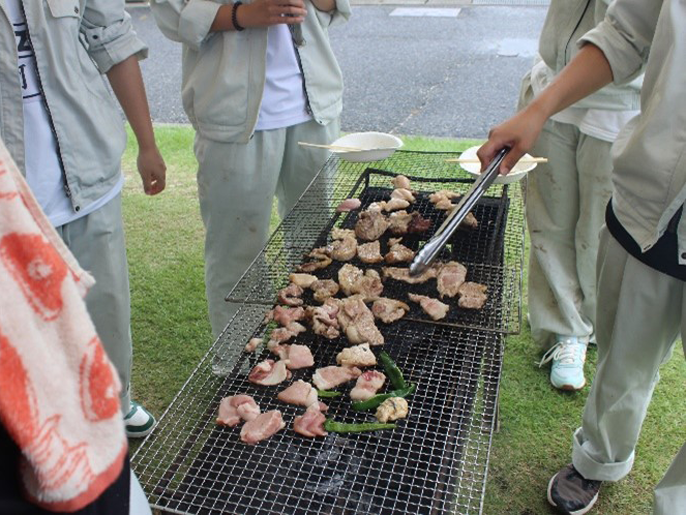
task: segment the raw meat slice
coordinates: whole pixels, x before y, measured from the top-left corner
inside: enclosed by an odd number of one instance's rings
[[[386,378],[385,374],[375,370],[370,370],[364,372],[357,380],[355,387],[350,391],[350,396],[353,401],[361,401],[369,399],[377,393],[384,385]]]
[[[249,444],[255,444],[270,437],[285,427],[281,412],[274,410],[263,413],[253,420],[245,423],[241,430],[240,437],[243,442]]]
[[[437,289],[441,296],[453,297],[457,294],[460,287],[465,281],[467,272],[467,268],[458,262],[456,261],[450,261],[441,266],[437,275]]]
[[[348,212],[352,210],[358,209],[361,205],[361,200],[354,198],[350,198],[352,199],[347,199],[341,202],[336,209],[336,213],[344,212]]]
[[[254,352],[259,345],[264,342],[263,338],[251,338],[245,347],[245,351],[248,352]]]
[[[265,386],[272,386],[282,382],[290,377],[290,373],[286,367],[286,362],[282,360],[277,362],[276,361],[268,359],[254,366],[249,375],[248,380],[253,383]]]
[[[292,308],[285,306],[276,306],[275,308],[269,311],[265,317],[265,321],[273,320],[282,326],[287,326],[292,322],[301,320],[305,318],[305,312],[304,308],[300,306]]]
[[[314,365],[314,361],[310,348],[304,345],[293,344],[287,346],[287,356],[285,359],[287,368],[291,370],[310,367]]]
[[[329,366],[317,369],[312,377],[312,381],[317,388],[323,390],[328,390],[345,383],[360,376],[362,373],[360,369],[356,367]]]
[[[251,396],[240,394],[242,395],[229,396],[222,399],[218,411],[217,424],[232,427],[238,424],[241,420],[248,421],[255,419],[260,413],[259,407]]]
[[[385,323],[391,323],[400,319],[411,309],[406,303],[394,299],[386,298],[380,298],[375,300],[372,306],[371,311],[375,317]]]
[[[474,282],[466,282],[461,285],[458,293],[460,296],[458,302],[458,306],[468,309],[481,309],[488,298],[485,292],[487,291],[487,286]]]
[[[318,404],[318,398],[316,389],[309,383],[302,380],[296,381],[290,386],[277,394],[277,399],[283,402],[291,404],[304,406],[306,407],[312,404]]]
[[[357,250],[357,254],[360,260],[364,263],[370,264],[382,262],[384,258],[380,255],[380,242],[377,240],[369,243],[358,245]]]
[[[381,212],[368,210],[360,213],[359,218],[355,226],[355,233],[358,238],[365,241],[370,241],[377,240],[381,237],[388,227],[389,223],[385,216]]]
[[[346,348],[337,354],[336,361],[339,365],[346,366],[354,366],[363,367],[372,366],[377,364],[376,356],[372,352],[368,343],[361,344]]]
[[[295,417],[293,427],[295,432],[307,437],[325,436],[328,434],[324,429],[324,423],[326,418],[319,409],[317,405],[313,404],[308,407],[304,415]]]
[[[423,310],[434,320],[439,320],[445,317],[449,309],[448,305],[441,302],[437,299],[426,296],[409,293],[408,296],[412,301],[419,303]]]

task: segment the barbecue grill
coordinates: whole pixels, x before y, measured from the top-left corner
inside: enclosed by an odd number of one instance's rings
[[[457,153],[397,152],[386,160],[371,164],[344,162],[332,156],[226,299],[236,305],[236,314],[133,457],[134,468],[153,506],[167,513],[335,514],[426,513],[480,513],[485,486],[490,442],[495,423],[504,335],[518,331],[521,321],[521,270],[524,252],[524,227],[520,189],[494,184],[473,210],[479,223],[477,229],[457,232],[438,259],[459,261],[468,268],[467,280],[487,284],[489,298],[481,311],[459,309],[453,299],[448,317],[436,323],[427,317],[416,304],[407,301],[407,292],[437,296],[434,283],[411,285],[386,279],[383,296],[405,300],[412,308],[402,320],[388,325],[376,322],[386,341],[383,347],[399,365],[408,381],[418,384],[417,392],[409,399],[410,415],[393,430],[359,434],[329,434],[326,438],[307,439],[291,431],[293,418],[305,409],[279,402],[275,394],[291,383],[265,388],[246,381],[252,367],[272,355],[265,349],[253,354],[242,352],[249,338],[267,336],[274,325],[264,321],[264,316],[275,304],[277,292],[288,284],[288,277],[312,249],[330,243],[333,227],[353,228],[359,212],[336,213],[336,206],[347,198],[360,198],[363,210],[370,203],[391,198],[391,179],[400,173],[410,178],[418,200],[411,208],[432,221],[432,227],[423,234],[405,236],[402,244],[417,250],[447,216],[428,201],[428,193],[445,188],[464,194],[473,181],[458,177],[457,168],[444,162]],[[214,424],[221,398],[240,393],[252,395],[262,410],[280,409],[288,426],[268,440],[251,447],[240,442],[239,430]],[[335,364],[335,355],[349,344],[344,335],[331,341],[307,331],[291,341],[309,345],[317,367]],[[343,396],[325,400],[337,422],[362,422],[371,418],[350,409],[349,384],[339,388]],[[333,262],[329,267],[314,273],[321,278],[335,277],[342,263]],[[293,379],[310,380],[313,369],[295,370]],[[351,264],[380,270],[381,265],[361,264],[354,259]],[[388,243],[385,236],[381,239],[382,255]]]

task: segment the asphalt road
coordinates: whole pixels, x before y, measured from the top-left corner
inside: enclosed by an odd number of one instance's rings
[[[399,134],[470,138],[483,138],[490,128],[513,113],[521,78],[530,66],[537,47],[537,40],[546,12],[546,6],[501,6],[462,6],[458,15],[450,17],[411,17],[391,16],[393,6],[357,6],[349,23],[331,29],[330,37],[344,75],[345,87],[342,127],[344,131],[374,130]],[[188,123],[180,102],[181,45],[168,40],[157,29],[147,7],[129,8],[137,31],[150,47],[150,57],[142,63],[154,122]]]

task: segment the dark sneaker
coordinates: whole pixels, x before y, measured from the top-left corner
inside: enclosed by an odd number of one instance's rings
[[[149,434],[152,430],[156,422],[155,417],[137,402],[131,401],[130,406],[130,411],[124,418],[125,427],[126,433],[129,438],[140,438]]]
[[[551,505],[556,508],[558,512],[567,515],[583,515],[590,511],[597,500],[602,481],[592,480],[587,480],[576,470],[571,463],[551,478],[548,486],[547,495],[548,500]]]

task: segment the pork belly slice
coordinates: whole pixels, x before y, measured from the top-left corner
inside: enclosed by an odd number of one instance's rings
[[[299,306],[303,304],[303,300],[300,298],[303,293],[303,289],[294,283],[290,283],[287,287],[279,291],[278,296],[278,302],[285,305],[290,306]]]
[[[267,343],[267,347],[273,351],[273,348],[286,342],[298,334],[307,331],[305,327],[297,322],[292,322],[286,327],[280,327],[275,329],[271,332],[269,341]]]
[[[295,416],[293,427],[294,431],[304,436],[309,437],[325,436],[328,434],[324,429],[324,423],[326,418],[315,403],[308,407],[303,416]]]
[[[441,302],[437,299],[426,296],[409,293],[408,296],[412,301],[419,303],[424,312],[430,316],[434,320],[439,320],[445,317],[449,309],[448,305]]]
[[[384,344],[384,338],[374,323],[374,317],[371,311],[365,304],[361,295],[355,295],[340,301],[340,309],[338,313],[338,320],[341,326],[344,330],[351,344],[369,343],[371,346]]]
[[[287,370],[285,361],[281,360],[277,362],[270,359],[268,359],[254,366],[249,374],[248,379],[251,383],[267,386],[272,386],[280,383],[289,378],[292,374]]]
[[[306,311],[307,315],[310,319],[312,324],[312,328],[315,334],[331,339],[337,338],[340,334],[340,326],[337,317],[339,310],[339,301],[336,299],[328,298],[322,306],[309,306]]]
[[[309,347],[304,345],[292,344],[290,345],[276,345],[268,346],[270,351],[281,358],[286,363],[286,367],[291,370],[310,367],[314,365],[314,360]]]
[[[248,352],[254,352],[259,345],[264,342],[263,338],[251,338],[245,347],[245,351]]]
[[[317,388],[323,390],[331,389],[336,387],[360,376],[362,372],[359,368],[355,367],[333,366],[329,366],[317,369],[312,377],[312,381]]]
[[[328,267],[332,263],[332,259],[329,255],[329,250],[325,247],[321,247],[313,250],[304,257],[311,259],[312,260],[297,267],[297,270],[308,274],[314,271]]]
[[[457,294],[459,289],[465,281],[467,272],[467,268],[458,262],[456,261],[450,261],[441,266],[437,275],[437,289],[441,296],[453,297]]]
[[[375,317],[385,323],[391,323],[400,319],[410,310],[410,307],[404,302],[393,299],[381,297],[373,302],[371,310]]]
[[[427,282],[427,281],[436,277],[438,270],[436,266],[430,266],[422,273],[416,276],[411,276],[409,272],[409,268],[391,267],[382,267],[382,271],[384,278],[389,278],[411,284],[419,284]]]
[[[384,260],[380,253],[380,242],[377,240],[372,242],[364,244],[358,245],[357,249],[357,253],[358,257],[363,263],[370,264],[378,263]]]
[[[397,176],[393,178],[391,182],[394,187],[395,188],[399,188],[410,189],[410,179],[403,175],[397,175]]]
[[[392,191],[391,195],[391,199],[401,199],[406,201],[409,203],[415,203],[416,199],[413,193],[409,189],[405,188],[397,188]]]
[[[327,299],[337,294],[340,288],[337,282],[331,279],[326,279],[324,280],[318,280],[311,285],[310,288],[313,292],[313,297],[317,302],[324,303]]]
[[[319,279],[315,276],[310,274],[302,273],[291,273],[289,276],[289,281],[294,284],[304,289],[309,288],[312,283]]]
[[[375,370],[364,371],[364,373],[358,377],[355,387],[351,390],[350,395],[351,400],[356,401],[363,401],[368,399],[375,395],[384,385],[386,378],[385,374]]]
[[[287,306],[276,306],[265,315],[265,322],[273,320],[283,327],[287,326],[292,322],[296,322],[305,318],[305,309],[301,306],[291,308]]]
[[[359,218],[355,226],[355,233],[358,238],[364,241],[369,241],[378,240],[388,228],[389,223],[385,216],[381,212],[367,210],[360,213]]]
[[[344,212],[348,212],[360,208],[361,204],[360,200],[355,198],[351,198],[345,200],[340,203],[336,209],[336,213]]]
[[[346,237],[342,239],[334,240],[328,247],[330,257],[335,260],[344,262],[349,261],[357,255],[357,241],[355,237]]]
[[[465,282],[460,287],[458,292],[460,296],[458,302],[458,306],[468,309],[481,309],[487,300],[486,290],[487,292],[487,286],[474,282]]]
[[[377,360],[368,343],[361,344],[346,348],[337,354],[336,361],[339,365],[346,366],[354,366],[363,367],[372,366],[377,364]]]
[[[308,407],[312,404],[318,404],[317,390],[309,383],[302,380],[297,380],[290,386],[277,394],[277,399],[286,403]]]
[[[244,443],[252,445],[269,438],[285,427],[281,412],[277,410],[272,410],[259,415],[258,417],[244,424],[241,430],[240,437]]]
[[[217,420],[217,424],[232,427],[236,426],[240,421],[249,421],[254,419],[260,415],[260,408],[251,396],[240,394],[241,395],[230,396],[223,398],[220,403]]]
[[[390,247],[389,251],[384,258],[386,263],[391,264],[395,264],[403,262],[411,262],[415,255],[415,252],[411,249],[400,243],[396,243]]]

